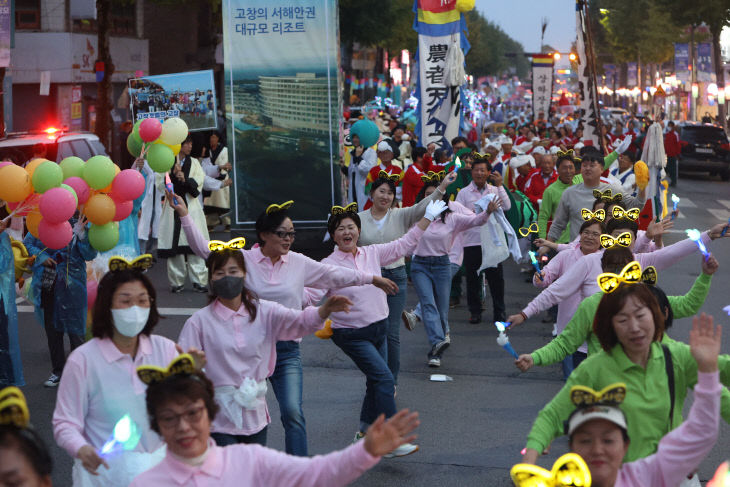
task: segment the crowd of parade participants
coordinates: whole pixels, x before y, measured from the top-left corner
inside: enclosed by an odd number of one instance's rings
[[[52,320],[68,319],[82,324],[72,335],[73,352],[53,357],[53,372],[60,377],[52,424],[55,441],[74,460],[72,483],[78,486],[333,486],[351,483],[380,461],[417,453],[416,427],[432,419],[398,407],[401,328],[427,335],[423,367],[441,368],[451,344],[449,310],[460,302],[463,279],[470,324],[499,322],[513,328],[545,311],[555,325],[555,339],[514,362],[523,373],[535,366],[562,363],[564,386],[537,414],[526,438],[522,461],[510,471],[516,486],[529,486],[558,472],[568,485],[621,486],[700,485],[695,472],[716,443],[720,417],[730,421],[730,360],[720,353],[721,327],[700,311],[719,263],[711,253],[730,225],[721,222],[701,233],[699,240],[709,251],[700,253],[696,240],[686,239],[667,246],[662,239],[675,223],[671,213],[639,230],[638,217],[647,199],[641,175],[626,176],[637,157],[633,134],[618,137],[607,156],[561,127],[528,122],[479,143],[457,136],[447,148],[420,147],[403,136],[404,128],[394,121],[374,147],[347,147],[348,200],[330,210],[326,229],[335,249],[319,262],[291,249],[297,233],[290,212],[296,201],[272,202],[257,217],[255,242],[209,240],[195,191],[177,191],[196,183],[186,174],[166,197],[163,212],[186,254],[204,263],[193,282],[209,291],[209,304],[190,316],[174,341],[153,333],[160,318],[158,293],[147,275],[154,256],[112,257],[89,315],[88,338],[83,344],[84,307],[73,307],[74,285],[57,283],[55,300],[37,310],[52,340],[64,340]],[[0,227],[0,298],[5,309],[0,400],[0,485],[51,485],[51,455],[29,421],[34,406],[25,402],[17,336],[13,254],[4,220]],[[364,375],[366,386],[358,420],[352,412],[354,438],[350,447],[309,458],[303,399],[302,337],[312,334],[333,341]],[[531,279],[539,294],[521,310],[506,310],[503,260],[491,259],[498,236],[511,256],[533,250],[548,262]],[[25,244],[34,256],[34,284],[42,294],[43,269],[64,265],[65,279],[83,282],[89,242],[82,226],[70,247],[52,254],[30,235]],[[674,264],[684,259],[698,263],[698,276],[683,296],[667,296],[658,285]],[[286,453],[266,448],[270,417],[266,396],[270,385],[280,406]],[[533,465],[560,435],[568,435],[571,454],[561,457],[551,473]],[[673,319],[692,317],[689,345],[670,338]],[[409,280],[419,300],[416,309],[405,309]],[[686,419],[682,409],[690,388],[695,397]],[[492,300],[490,320],[483,319],[483,301]]]

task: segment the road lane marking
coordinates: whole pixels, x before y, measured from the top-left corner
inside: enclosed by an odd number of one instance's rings
[[[724,222],[728,220],[730,217],[730,210],[722,209],[708,209],[706,210],[710,213],[717,219]]]
[[[717,202],[721,204],[727,208],[730,209],[730,200],[717,200]]]

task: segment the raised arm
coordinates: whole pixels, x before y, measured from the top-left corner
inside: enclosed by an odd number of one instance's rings
[[[688,317],[697,314],[704,303],[709,292],[710,285],[712,281],[712,275],[717,270],[718,266],[717,260],[712,256],[706,262],[702,256],[703,272],[697,277],[687,294],[680,296],[667,296],[675,319]]]

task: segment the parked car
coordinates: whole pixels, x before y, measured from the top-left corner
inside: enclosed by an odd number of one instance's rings
[[[104,146],[95,134],[88,132],[65,132],[59,129],[50,128],[39,132],[28,132],[8,133],[5,138],[0,139],[0,160],[10,156],[16,163],[23,164],[31,159],[33,155],[33,145],[40,143],[45,144],[47,150],[46,159],[58,162],[69,156],[77,156],[85,161],[95,155],[108,155]]]
[[[719,175],[724,182],[730,180],[730,145],[726,132],[720,127],[712,124],[686,123],[681,125],[680,134],[681,156],[679,163],[679,171],[686,172],[708,172],[712,176]]]
[[[619,107],[602,107],[600,111],[602,119],[609,121],[618,121],[622,123],[631,115],[624,109]]]

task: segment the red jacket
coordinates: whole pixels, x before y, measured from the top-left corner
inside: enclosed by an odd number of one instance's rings
[[[517,190],[521,192],[525,193],[525,188],[527,183],[533,175],[541,170],[538,168],[532,168],[530,172],[526,175],[518,175],[515,180],[515,185]],[[514,191],[514,188],[510,188],[510,189]]]
[[[427,172],[420,170],[414,163],[407,168],[403,179],[402,196],[402,207],[408,207],[413,206],[415,203],[416,196],[425,183],[421,180],[421,176]]]
[[[555,169],[546,184],[542,174],[542,170],[539,170],[531,174],[526,184],[524,193],[526,194],[537,210],[539,207],[538,200],[541,199],[546,188],[558,179],[558,174]]]
[[[680,156],[681,152],[681,146],[679,140],[679,135],[675,130],[670,130],[664,137],[664,144],[665,152],[667,157],[676,157]]]

